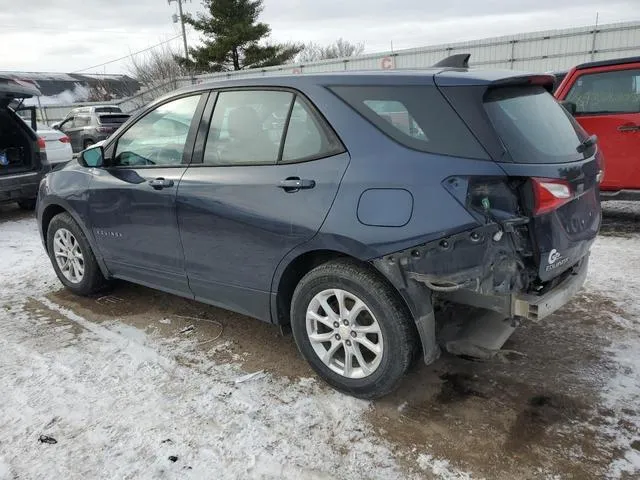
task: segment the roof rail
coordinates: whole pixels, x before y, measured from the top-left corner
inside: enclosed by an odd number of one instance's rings
[[[466,53],[464,54],[457,54],[447,57],[433,65],[433,67],[460,68],[469,68],[469,61],[471,54]]]

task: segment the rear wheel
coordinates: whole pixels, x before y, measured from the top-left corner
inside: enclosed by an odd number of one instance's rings
[[[294,337],[299,350],[318,374],[334,388],[357,397],[369,399],[380,397],[393,391],[410,366],[416,340],[415,328],[410,314],[396,292],[371,268],[349,261],[340,260],[322,265],[309,272],[300,282],[293,295],[291,311],[291,324]]]
[[[86,149],[90,147],[90,146],[95,144],[94,140],[88,139],[83,142],[83,149]]]
[[[68,213],[57,214],[51,221],[47,231],[47,244],[48,252],[57,276],[66,288],[79,295],[90,295],[104,289],[109,283],[102,274],[87,239],[81,229]]]

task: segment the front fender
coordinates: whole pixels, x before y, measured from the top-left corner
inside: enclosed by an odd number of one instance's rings
[[[47,249],[45,222],[47,226],[53,214],[63,211],[69,214],[79,226],[87,239],[98,264],[104,276],[110,278],[110,273],[105,264],[89,221],[88,208],[88,188],[92,178],[90,174],[72,167],[48,174],[40,183],[36,211],[38,227],[45,250]]]

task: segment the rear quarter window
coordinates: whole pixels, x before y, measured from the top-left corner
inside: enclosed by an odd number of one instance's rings
[[[407,147],[424,152],[478,159],[488,160],[489,156],[472,134],[454,110],[435,87],[431,86],[334,86],[329,89],[393,140]]]

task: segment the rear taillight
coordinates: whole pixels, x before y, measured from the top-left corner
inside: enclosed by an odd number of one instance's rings
[[[38,142],[37,140],[38,145],[41,150],[46,148],[46,142],[44,138],[40,137],[38,137]]]
[[[571,200],[573,196],[570,184],[563,180],[558,179],[536,178],[531,178],[534,192],[535,204],[533,214],[540,215],[554,210],[565,204]]]
[[[59,137],[59,141],[63,143],[70,143],[70,138],[68,136],[64,136],[60,138]]]

